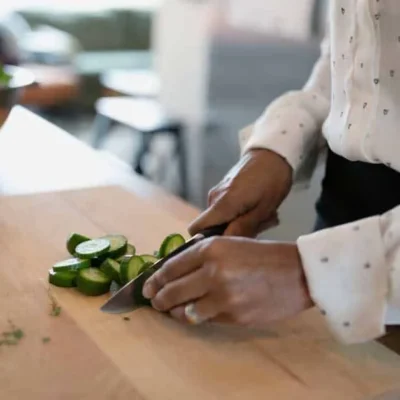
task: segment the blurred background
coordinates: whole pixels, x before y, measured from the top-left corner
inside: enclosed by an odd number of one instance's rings
[[[201,207],[205,207],[208,190],[219,181],[239,157],[238,131],[253,122],[271,101],[286,91],[302,88],[319,54],[319,44],[325,28],[326,0],[56,0],[14,0],[6,5],[2,4],[0,14],[0,41],[20,66],[34,73],[38,85],[24,90],[20,103],[90,146],[116,157],[157,184]],[[271,238],[292,239],[311,229],[314,217],[313,209],[323,171],[320,166],[311,184],[296,186],[282,208],[280,227],[266,235]]]

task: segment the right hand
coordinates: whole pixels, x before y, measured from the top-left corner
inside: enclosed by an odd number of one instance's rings
[[[292,183],[292,169],[286,160],[277,154],[269,150],[251,150],[244,155],[219,184],[210,191],[208,201],[210,207],[194,221],[189,228],[189,232],[193,235],[207,228],[225,223],[230,223],[224,235],[232,236],[254,237],[270,227],[278,224],[277,209],[289,193]]]

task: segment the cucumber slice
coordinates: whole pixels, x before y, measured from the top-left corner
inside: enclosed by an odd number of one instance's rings
[[[137,278],[135,282],[133,296],[135,301],[138,306],[151,306],[151,301],[143,296],[142,291],[143,293],[143,287],[145,283],[156,271],[154,268],[150,267]]]
[[[116,261],[121,264],[125,261],[129,260],[134,256],[132,255],[125,255],[121,257],[120,256],[117,260],[116,258]]]
[[[145,262],[145,263],[140,269],[138,275],[142,274],[143,273],[152,267],[155,264],[152,262]]]
[[[100,239],[96,239],[87,241],[80,244],[76,247],[75,251],[79,258],[86,259],[90,259],[98,257],[105,254],[109,251],[110,247],[110,241],[101,237]]]
[[[148,263],[152,263],[153,264],[159,260],[157,257],[150,255],[144,254],[146,255],[140,255],[140,256],[144,261],[144,262]]]
[[[66,246],[68,251],[71,255],[75,256],[75,251],[77,246],[82,243],[90,240],[90,238],[86,237],[86,236],[75,233],[72,233],[67,240]]]
[[[48,277],[49,283],[55,286],[67,288],[74,287],[76,286],[77,272],[78,271],[63,271],[57,272],[50,268]]]
[[[141,257],[138,256],[134,256],[122,262],[120,270],[120,275],[122,284],[125,284],[136,278],[139,274],[140,269],[142,268],[145,263]]]
[[[112,259],[107,259],[100,265],[100,270],[106,274],[110,279],[118,283],[119,285],[120,281],[120,264],[116,261]]]
[[[159,252],[159,257],[162,258],[166,257],[169,254],[184,244],[185,244],[186,241],[181,234],[172,234],[168,236],[167,236],[162,243]]]
[[[127,248],[125,255],[129,255],[133,256],[136,255],[136,250],[135,246],[132,246],[134,245],[128,243]]]
[[[121,235],[108,235],[101,238],[102,239],[108,240],[110,244],[110,247],[107,253],[108,258],[116,259],[117,258],[122,256],[126,253],[127,249],[127,239],[125,236]]]
[[[104,254],[101,256],[93,258],[90,260],[92,268],[93,267],[99,268],[102,264],[108,257],[107,258],[107,254]]]
[[[109,292],[111,284],[111,279],[103,272],[96,268],[90,268],[86,269],[83,269],[78,272],[77,281],[77,287],[80,292],[88,296],[97,296],[102,295]]]
[[[54,272],[67,271],[76,271],[85,268],[89,268],[91,265],[90,260],[83,260],[76,258],[72,258],[70,259],[55,263],[53,267]]]

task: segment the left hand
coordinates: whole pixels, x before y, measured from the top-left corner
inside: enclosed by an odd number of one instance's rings
[[[264,328],[271,322],[293,316],[306,309],[312,307],[313,303],[308,292],[306,281],[296,244],[264,242],[240,238],[213,238],[201,242],[169,261],[147,281],[143,292],[146,297],[152,299],[152,305],[157,310],[170,313],[176,319],[187,322],[185,314],[185,304],[194,303],[194,310],[201,320],[220,323],[227,323],[242,326]]]

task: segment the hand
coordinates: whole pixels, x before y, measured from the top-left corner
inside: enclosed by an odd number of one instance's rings
[[[271,322],[293,316],[313,305],[308,290],[296,244],[272,243],[239,238],[216,238],[203,241],[169,261],[146,282],[143,293],[145,297],[150,298],[155,309],[164,312],[169,312],[176,319],[186,321],[185,312],[185,305],[194,301],[195,311],[202,321],[207,321],[262,328]]]
[[[276,211],[289,192],[292,184],[292,170],[287,161],[277,154],[268,150],[252,150],[244,155],[239,162],[226,176],[223,181],[210,191],[208,200],[209,208],[190,226],[189,231],[193,235],[206,228],[229,222],[231,223],[224,235],[233,236],[254,237],[264,230],[278,224]]]

